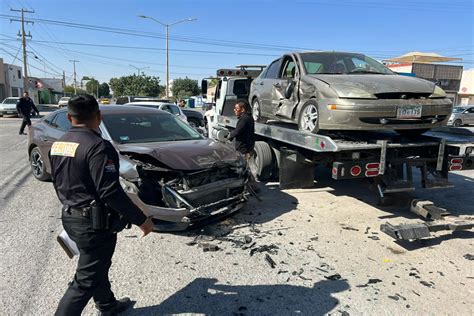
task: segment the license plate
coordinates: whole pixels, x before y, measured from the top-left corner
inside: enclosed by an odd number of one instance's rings
[[[422,113],[422,106],[401,106],[397,108],[397,118],[400,119],[420,118]]]
[[[12,111],[6,111],[6,114],[16,114],[16,112]]]

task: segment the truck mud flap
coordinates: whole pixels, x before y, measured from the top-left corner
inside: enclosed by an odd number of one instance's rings
[[[314,186],[314,164],[306,161],[306,158],[296,151],[283,147],[280,150],[280,153],[279,180],[281,189],[304,188],[309,188]]]

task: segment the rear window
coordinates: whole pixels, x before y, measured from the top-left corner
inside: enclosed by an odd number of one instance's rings
[[[114,141],[121,143],[134,143],[157,142],[189,140],[202,139],[200,134],[181,120],[172,115],[164,113],[160,114],[131,113],[129,114],[116,114],[103,116],[103,123]]]

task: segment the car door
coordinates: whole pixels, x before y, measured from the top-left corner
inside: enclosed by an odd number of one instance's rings
[[[465,123],[470,125],[474,124],[474,107],[470,107],[470,108],[466,110],[465,118],[466,117]]]
[[[259,83],[260,87],[258,90],[260,95],[259,97],[262,114],[266,117],[273,116],[272,103],[272,92],[273,84],[279,81],[278,77],[281,66],[281,59],[278,59],[269,65],[264,78],[261,79],[263,80]]]
[[[283,117],[291,119],[294,107],[298,104],[298,89],[297,85],[299,76],[295,60],[290,56],[284,56],[278,78],[272,85],[272,112],[275,117]]]
[[[53,116],[50,121],[46,121],[45,128],[42,133],[39,137],[41,142],[40,149],[43,154],[43,157],[47,157],[51,147],[53,143],[65,134],[70,128],[71,124],[67,118],[67,111],[62,111]],[[51,170],[49,159],[45,159],[46,168],[48,171]]]

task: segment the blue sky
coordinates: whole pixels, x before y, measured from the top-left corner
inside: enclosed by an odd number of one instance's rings
[[[68,60],[79,60],[76,69],[79,80],[83,76],[93,76],[103,83],[112,78],[137,72],[130,64],[140,68],[149,67],[143,70],[146,74],[159,76],[164,85],[165,71],[165,28],[152,20],[138,18],[137,15],[149,15],[167,24],[186,18],[197,18],[196,21],[183,23],[170,27],[169,39],[170,59],[170,79],[184,77],[199,79],[214,75],[217,68],[232,67],[238,64],[267,64],[283,53],[294,50],[332,50],[361,52],[380,60],[401,55],[411,51],[433,52],[443,55],[463,58],[462,64],[465,69],[474,68],[474,46],[473,33],[474,9],[472,0],[402,0],[398,1],[370,0],[304,0],[298,1],[254,0],[160,0],[153,1],[95,0],[71,1],[47,0],[2,0],[0,4],[0,56],[7,63],[21,64],[20,42],[16,38],[21,23],[9,21],[9,15],[19,16],[19,12],[11,12],[10,8],[21,8],[34,9],[35,13],[25,14],[27,18],[48,20],[47,23],[36,20],[34,24],[26,27],[33,37],[28,43],[30,71],[33,76],[43,77],[46,64],[46,77],[59,76],[63,69],[70,84],[74,65]],[[63,22],[79,24],[79,28],[65,26]],[[103,29],[113,32],[91,30],[86,28]]]

